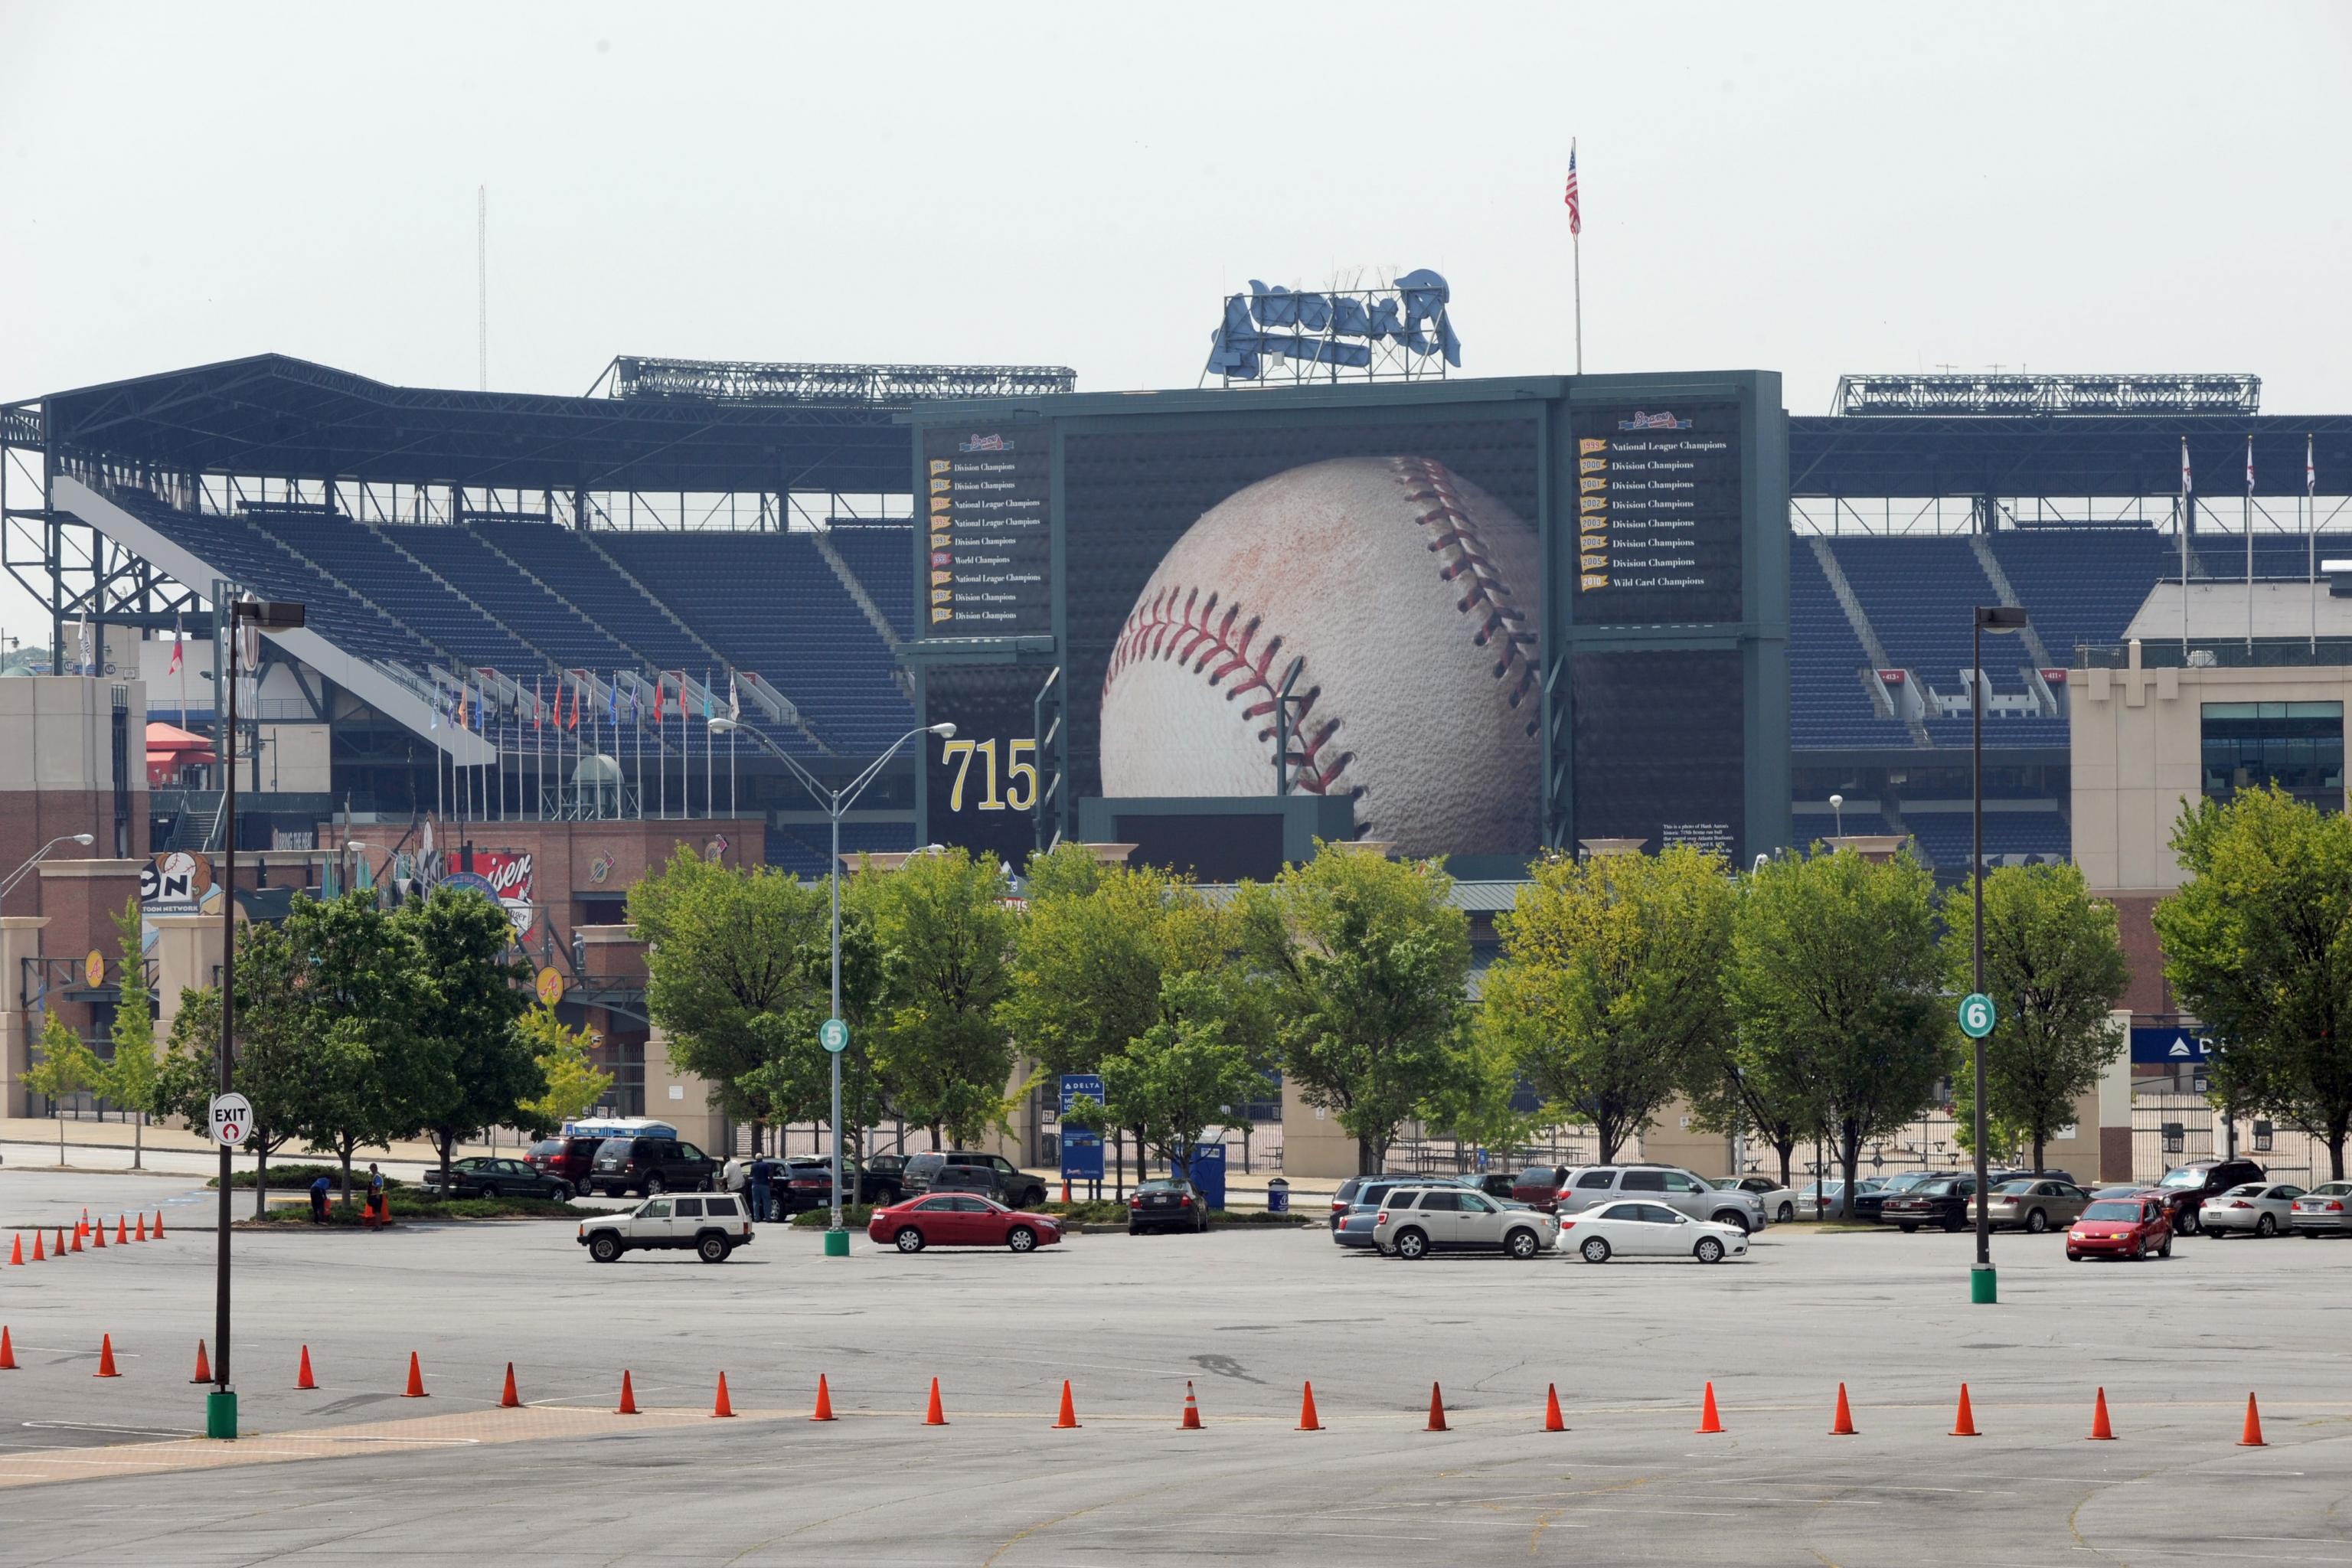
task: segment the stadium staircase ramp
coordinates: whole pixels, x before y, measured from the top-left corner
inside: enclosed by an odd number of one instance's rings
[[[1900,719],[1915,746],[1927,747],[1933,745],[1924,721],[1916,715],[1900,709],[1875,672],[1896,668],[1825,536],[1814,535],[1807,541],[1837,602],[1869,661],[1869,668],[1860,674],[1877,714]]]

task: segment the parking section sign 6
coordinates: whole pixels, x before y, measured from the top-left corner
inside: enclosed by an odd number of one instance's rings
[[[231,1092],[215,1096],[210,1105],[211,1133],[217,1142],[230,1146],[241,1146],[250,1135],[254,1123],[254,1111],[249,1099],[241,1093]]]

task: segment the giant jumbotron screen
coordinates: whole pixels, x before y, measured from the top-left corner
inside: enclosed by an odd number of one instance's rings
[[[1743,858],[1788,841],[1787,456],[1778,375],[1741,372],[1048,398],[924,411],[914,430],[922,637],[908,647],[928,723],[955,722],[954,739],[929,738],[919,793],[924,840],[992,850],[1014,866],[1055,836],[1137,842],[1142,858],[1217,880],[1269,873],[1318,836],[1378,840],[1402,855],[1446,857],[1459,875],[1509,875],[1541,850],[1600,839],[1696,843]]]

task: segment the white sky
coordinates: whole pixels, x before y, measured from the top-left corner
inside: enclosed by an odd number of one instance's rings
[[[475,187],[489,189],[489,380],[498,389],[580,393],[616,353],[753,359],[1067,363],[1085,390],[1193,385],[1222,293],[1255,278],[1313,286],[1345,269],[1433,267],[1450,279],[1467,374],[1570,369],[1570,250],[1560,190],[1571,134],[1580,143],[1587,369],[1780,368],[1792,412],[1824,413],[1840,372],[1936,368],[2256,371],[2272,412],[2340,411],[2352,397],[2345,276],[2352,6],[2311,5],[125,5],[0,3],[0,399],[274,350],[401,384],[467,386],[476,382]],[[0,596],[0,626],[45,640],[47,625],[12,588]]]

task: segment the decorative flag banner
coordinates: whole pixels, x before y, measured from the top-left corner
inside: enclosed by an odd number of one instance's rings
[[[619,722],[619,686],[616,672],[608,689],[608,721],[617,730]]]
[[[2306,498],[2315,498],[2315,469],[2314,458],[2313,437],[2307,434],[2306,440]]]
[[[2188,441],[2184,436],[2181,439],[2181,458],[2180,473],[2181,493],[2185,496],[2194,494],[2191,479],[2191,470]]]
[[[702,706],[702,717],[707,724],[713,717],[712,696],[710,672],[706,669]]]
[[[2252,437],[2249,435],[2246,441],[2245,480],[2247,490],[2250,497],[2252,493],[2255,483],[2255,479]]]
[[[1568,211],[1572,237],[1580,235],[1580,196],[1577,169],[1577,157],[1573,141],[1566,182],[1564,199]]]
[[[542,679],[535,676],[533,692],[533,730],[537,731],[543,728],[544,721],[544,710]]]
[[[184,667],[184,636],[179,617],[175,616],[175,639],[170,658],[166,674],[179,674]]]
[[[736,673],[730,669],[730,698],[728,708],[728,717],[731,721],[740,722],[740,695]]]
[[[576,732],[578,728],[581,715],[582,695],[579,686],[575,683],[573,687],[569,728]]]

